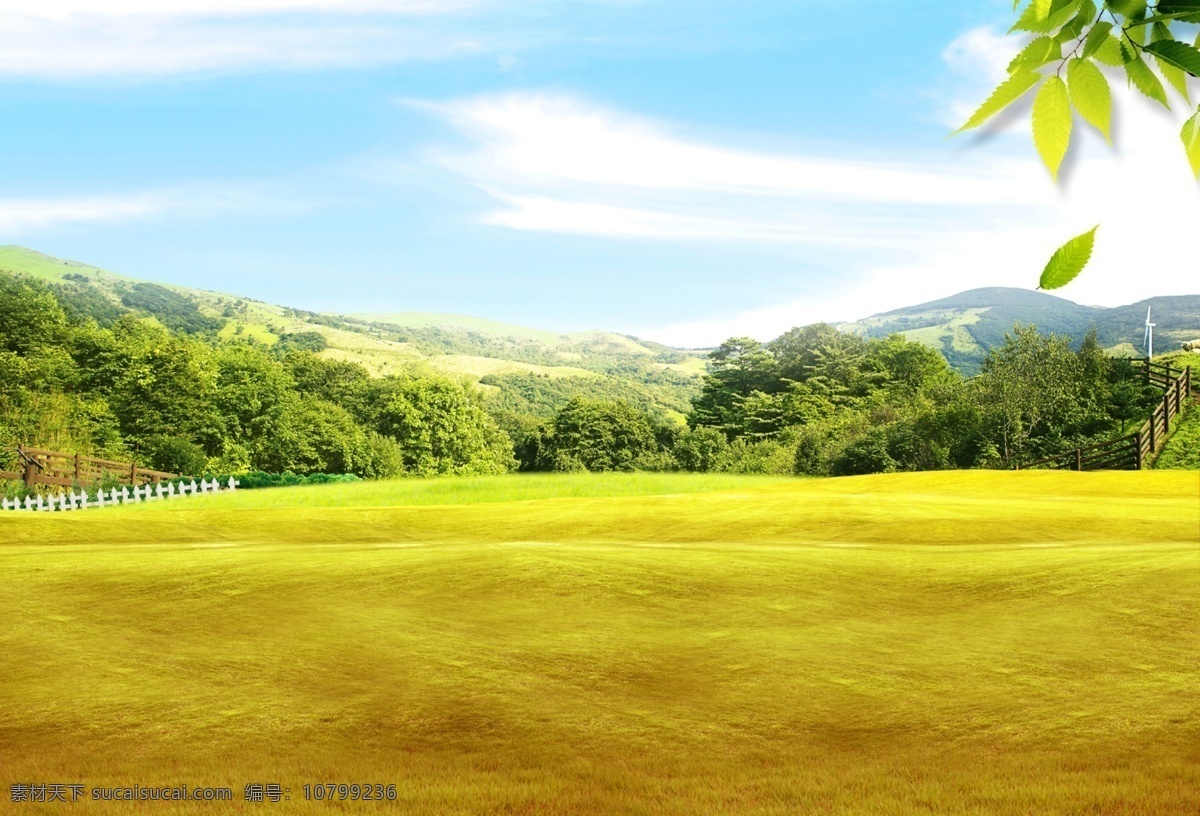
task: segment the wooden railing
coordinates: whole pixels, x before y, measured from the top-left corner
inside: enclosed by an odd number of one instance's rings
[[[1086,448],[1078,449],[1023,465],[1018,465],[1016,469],[1040,467],[1076,470],[1141,470],[1165,444],[1170,433],[1170,423],[1176,416],[1181,415],[1191,401],[1192,389],[1191,367],[1187,367],[1180,372],[1168,364],[1155,363],[1148,359],[1138,361],[1144,366],[1146,381],[1164,390],[1163,398],[1146,422],[1134,433]]]
[[[133,486],[176,478],[176,474],[141,468],[134,463],[119,462],[74,454],[70,454],[19,445],[15,449],[20,472],[0,471],[0,479],[14,479],[24,481],[28,489],[40,484],[71,487],[94,484],[104,481]]]

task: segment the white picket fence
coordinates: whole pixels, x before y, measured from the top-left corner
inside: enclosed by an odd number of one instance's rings
[[[238,483],[232,476],[223,487],[217,480],[186,483],[149,484],[131,489],[127,486],[113,489],[107,493],[103,490],[98,490],[92,499],[86,491],[82,491],[77,495],[73,492],[50,497],[28,497],[23,501],[16,499],[0,501],[0,509],[28,511],[65,511],[176,498],[185,496],[236,490]]]

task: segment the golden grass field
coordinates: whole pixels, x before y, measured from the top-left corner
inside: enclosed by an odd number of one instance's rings
[[[1200,472],[1127,473],[965,472],[809,480],[671,476],[556,476],[350,484],[258,491],[58,515],[5,513],[0,520],[0,805],[2,813],[818,814],[1197,814],[1200,802]],[[11,804],[12,783],[231,786],[234,802]],[[389,803],[304,801],[305,783],[393,783],[397,799]],[[274,783],[290,789],[290,801],[243,803],[246,783]]]

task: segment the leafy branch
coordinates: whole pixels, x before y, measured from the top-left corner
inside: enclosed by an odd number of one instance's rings
[[[1200,77],[1200,34],[1192,45],[1176,37],[1175,25],[1200,24],[1200,0],[1160,0],[1155,5],[1142,0],[1106,0],[1098,7],[1095,0],[1028,0],[1009,33],[1022,32],[1035,35],[1007,65],[1008,76],[955,134],[981,126],[1037,87],[1032,109],[1033,144],[1054,181],[1069,150],[1076,112],[1111,144],[1112,99],[1110,84],[1102,67],[1121,69],[1127,80],[1145,96],[1171,109],[1164,80],[1191,106],[1189,78]],[[1069,241],[1054,254],[1043,273],[1040,288],[1051,289],[1066,285],[1080,273],[1090,257],[1096,228]],[[1181,130],[1184,153],[1194,175],[1200,180],[1200,106]],[[1014,13],[1021,7],[1022,0],[1014,0]]]

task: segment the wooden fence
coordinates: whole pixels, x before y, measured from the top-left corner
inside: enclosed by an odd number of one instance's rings
[[[1191,367],[1179,371],[1168,364],[1155,363],[1148,359],[1139,361],[1143,366],[1147,383],[1163,389],[1165,394],[1150,417],[1136,432],[1113,440],[1033,462],[1016,468],[1048,467],[1052,469],[1087,470],[1141,470],[1165,444],[1170,433],[1170,423],[1177,416],[1182,414],[1191,401],[1192,389]]]
[[[15,448],[21,472],[0,471],[0,479],[23,480],[28,489],[40,484],[73,487],[89,484],[95,484],[106,480],[134,487],[139,485],[177,478],[176,474],[141,468],[134,463],[118,462],[75,454],[68,454],[19,445]]]

